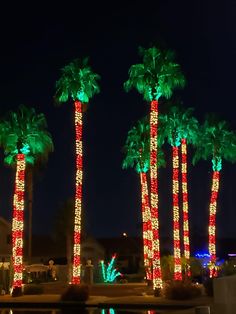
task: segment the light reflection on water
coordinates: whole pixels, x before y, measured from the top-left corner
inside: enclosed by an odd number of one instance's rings
[[[89,308],[85,309],[81,308],[71,309],[72,308],[60,309],[11,309],[7,308],[9,309],[0,309],[0,314],[53,314],[157,314],[164,313],[164,311],[148,310],[140,310],[122,309],[117,310],[112,308],[107,309]]]

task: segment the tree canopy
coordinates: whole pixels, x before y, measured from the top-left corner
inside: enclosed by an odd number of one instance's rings
[[[76,59],[71,62],[67,65],[61,69],[61,75],[60,79],[56,83],[56,91],[55,98],[57,103],[67,102],[70,96],[74,100],[72,101],[78,100],[84,103],[88,103],[90,98],[100,91],[97,81],[100,79],[100,76],[92,71],[91,67],[88,64],[88,57],[83,59]]]
[[[150,167],[150,157],[149,159],[150,151],[150,128],[149,123],[147,116],[141,120],[137,121],[136,125],[129,131],[127,137],[126,142],[124,148],[125,156],[122,167],[125,169],[130,167],[135,168],[137,172],[147,172]],[[159,131],[160,135],[158,138],[158,166],[161,167],[165,166],[165,162],[164,153],[161,149],[162,143],[163,145],[163,140],[161,128],[161,123],[159,123]]]
[[[3,147],[5,156],[4,160],[6,164],[11,165],[15,163],[17,154],[20,153],[24,154],[26,158],[26,162],[30,164],[34,164],[37,159],[42,157],[47,158],[48,154],[53,151],[54,148],[51,134],[47,130],[47,124],[45,116],[41,113],[37,114],[34,108],[29,108],[24,105],[20,105],[16,112],[12,111],[8,112],[5,118],[0,122],[1,142],[1,146]]]
[[[163,122],[165,126],[164,129],[164,135],[168,141],[171,146],[180,146],[182,138],[188,139],[188,143],[196,143],[199,128],[197,119],[192,116],[193,108],[186,109],[179,105],[172,106],[167,114],[163,115]]]
[[[174,60],[175,57],[173,52],[169,50],[162,50],[156,47],[153,47],[146,49],[140,47],[139,50],[140,53],[143,58],[143,63],[137,64],[132,65],[129,70],[129,79],[124,83],[124,87],[127,92],[132,88],[136,88],[143,96],[146,101],[158,100],[162,96],[166,98],[170,98],[173,92],[173,89],[177,87],[184,87],[185,83],[185,79],[180,69],[180,66]]]
[[[220,171],[222,167],[222,159],[231,162],[236,162],[236,136],[234,132],[229,130],[228,126],[226,121],[216,121],[216,119],[209,115],[199,130],[198,138],[196,146],[196,151],[193,158],[193,165],[201,158],[206,160],[211,158],[212,162],[213,170]]]

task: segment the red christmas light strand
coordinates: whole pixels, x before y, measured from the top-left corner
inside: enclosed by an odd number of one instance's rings
[[[216,259],[216,241],[215,237],[216,237],[215,233],[216,225],[215,227],[216,217],[217,202],[219,187],[219,182],[220,172],[218,171],[213,171],[212,186],[211,191],[211,195],[209,211],[209,225],[208,229],[209,235],[209,245],[210,263],[209,267],[210,273],[210,277],[216,277],[217,275],[217,270],[215,265]]]
[[[179,215],[179,162],[178,151],[179,151],[178,147],[172,147],[173,161],[173,227],[174,249],[174,280],[182,280],[181,260],[180,243],[180,236]]]
[[[148,189],[146,173],[141,171],[140,176],[141,183],[142,197],[142,209],[143,231],[143,235],[144,257],[144,264],[146,271],[146,278],[149,280],[153,279],[152,278],[151,268],[152,256],[152,237],[151,220],[151,216],[149,203],[148,194]]]
[[[74,102],[75,110],[75,134],[76,140],[75,138],[76,148],[76,184],[75,199],[74,234],[73,258],[73,260],[72,284],[80,284],[81,278],[81,263],[80,259],[81,249],[81,222],[82,200],[82,189],[83,167],[83,158],[82,135],[82,104],[79,100]]]
[[[181,139],[181,160],[182,164],[181,165],[182,185],[182,192],[183,212],[183,235],[184,251],[184,255],[187,261],[188,266],[189,265],[190,251],[189,230],[189,216],[188,211],[189,213],[188,198],[188,194],[187,173],[187,143],[185,138]],[[189,277],[190,275],[190,270],[188,267],[187,274]]]
[[[16,174],[15,181],[15,190],[13,202],[13,210],[12,233],[12,245],[13,267],[13,273],[14,271],[13,280],[13,289],[18,287],[20,288],[22,287],[23,273],[23,241],[24,219],[24,201],[25,167],[25,158],[24,154],[17,154]]]
[[[160,289],[163,287],[162,278],[160,258],[160,251],[159,232],[159,228],[158,205],[158,191],[157,168],[157,144],[158,122],[158,100],[153,100],[155,101],[151,101],[150,116],[150,177],[150,181],[151,211],[152,222],[153,234],[153,289]]]

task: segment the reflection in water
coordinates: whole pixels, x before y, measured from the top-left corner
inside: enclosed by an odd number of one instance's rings
[[[103,309],[101,310],[101,314],[116,314],[115,310],[112,308],[108,309],[105,309],[107,310]]]
[[[0,314],[58,314],[62,313],[61,310],[57,309],[21,309],[17,308],[19,309],[0,309]],[[68,311],[67,313],[69,313]],[[87,314],[87,312],[85,313]]]
[[[140,310],[136,309],[134,310],[128,309],[130,310],[124,309],[115,310],[112,308],[107,309],[89,308],[86,309],[82,308],[75,308],[53,309],[11,309],[7,308],[9,309],[0,309],[0,314],[160,314],[160,312],[155,310]]]

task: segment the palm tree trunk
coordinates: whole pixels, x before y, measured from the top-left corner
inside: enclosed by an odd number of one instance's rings
[[[181,140],[181,167],[182,183],[182,187],[183,217],[183,235],[184,251],[184,255],[186,259],[187,265],[187,276],[190,276],[189,260],[190,258],[190,251],[189,230],[189,220],[188,207],[189,209],[188,202],[188,194],[187,173],[187,146],[186,139],[184,138],[182,139]]]
[[[15,183],[15,192],[13,204],[13,212],[12,235],[12,244],[13,266],[13,273],[14,271],[13,280],[13,291],[22,288],[23,266],[23,242],[24,220],[24,196],[25,174],[25,158],[24,154],[17,154],[17,159]]]
[[[82,188],[83,166],[83,158],[82,135],[82,103],[76,100],[74,103],[75,109],[75,119],[76,151],[76,187],[75,196],[74,231],[73,257],[72,284],[80,284],[81,280],[81,255],[80,257],[81,251],[81,221],[82,199]]]
[[[209,248],[210,260],[211,264],[209,268],[210,270],[210,277],[216,277],[217,275],[217,270],[215,266],[216,258],[216,238],[215,234],[216,224],[216,215],[217,201],[219,188],[219,184],[220,172],[218,171],[213,171],[212,185],[211,192],[211,197],[209,209],[209,225],[208,229],[209,233]]]
[[[172,148],[173,160],[173,227],[174,249],[174,280],[182,280],[181,260],[180,241],[180,236],[179,215],[179,159],[178,152],[179,150],[177,146],[173,146]]]
[[[160,258],[160,251],[159,228],[158,203],[158,191],[157,168],[157,146],[158,124],[158,102],[159,101],[155,100],[151,102],[150,109],[150,171],[151,189],[150,187],[151,195],[151,211],[153,234],[153,289],[161,289],[163,285],[162,282],[162,278]]]
[[[148,281],[152,279],[151,267],[152,255],[152,235],[151,222],[151,218],[149,202],[148,189],[146,173],[144,172],[140,172],[141,189],[142,197],[142,207],[143,235],[144,257],[144,265],[146,273],[146,277]]]

